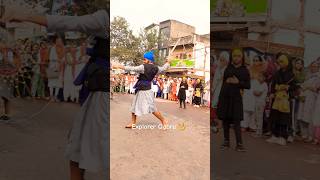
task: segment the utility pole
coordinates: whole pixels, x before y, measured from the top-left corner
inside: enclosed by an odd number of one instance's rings
[[[168,57],[170,57],[173,52],[180,41],[181,37],[179,37],[179,38],[172,49],[169,53]]]
[[[304,25],[305,27],[304,22],[305,16],[305,2],[307,1],[303,0],[300,0],[300,9],[299,24],[298,30],[299,32],[299,46],[304,47],[305,32]]]
[[[272,0],[269,0],[268,3],[267,13],[267,17],[266,28],[267,26],[269,31],[267,37],[268,48],[267,46],[267,51],[269,51],[269,44],[272,38],[272,31],[273,27],[271,26],[272,22],[271,24],[272,18],[271,19],[272,9]]]
[[[204,78],[205,77],[206,65],[207,58],[206,60],[207,54],[207,49],[206,45],[204,49],[205,51],[204,56],[204,60],[203,73]]]

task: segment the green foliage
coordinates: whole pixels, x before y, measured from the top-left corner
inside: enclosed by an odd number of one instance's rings
[[[158,44],[159,40],[159,33],[155,30],[149,30],[141,29],[139,35],[135,36],[129,26],[129,24],[125,18],[121,17],[115,17],[111,22],[110,30],[111,53],[110,51],[111,58],[117,59],[121,62],[129,63],[133,63],[135,65],[141,64],[143,58],[143,54],[147,51],[153,50],[155,57],[157,65],[163,65],[164,60],[159,58]]]
[[[140,31],[139,37],[141,41],[141,48],[142,52],[144,52],[152,50],[154,51],[155,59],[156,59],[155,64],[159,65],[163,65],[164,61],[164,59],[161,59],[159,55],[158,43],[160,40],[159,32],[156,29],[146,30],[145,29]]]
[[[263,13],[267,12],[267,10],[268,0],[240,0],[241,3],[245,5],[246,9],[246,13]]]
[[[246,8],[246,12],[247,14],[254,13],[266,13],[268,4],[268,0],[230,0],[228,1],[232,1],[233,4],[239,3],[243,4]],[[215,11],[217,2],[219,0],[211,0],[210,3],[210,9],[211,11]]]
[[[76,9],[72,9],[75,7],[67,7],[70,8],[70,11],[76,11],[78,15],[82,15],[91,14],[97,11],[98,10],[104,9],[108,12],[110,12],[110,0],[79,0],[75,1],[77,5]]]
[[[111,58],[115,58],[121,62],[131,62],[134,64],[139,64],[142,58],[141,53],[142,52],[139,52],[141,42],[139,38],[134,36],[132,31],[129,27],[129,25],[125,18],[121,17],[114,17],[114,18],[111,23],[110,28],[110,47],[111,49],[110,54]]]

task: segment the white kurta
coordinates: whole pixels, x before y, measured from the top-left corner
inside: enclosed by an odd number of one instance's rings
[[[254,96],[254,106],[257,107],[257,106],[262,107],[260,106],[264,107],[266,103],[266,99],[268,91],[268,85],[264,82],[265,83],[260,83],[260,82],[256,80],[252,80],[251,82],[252,92],[254,93],[255,91],[261,93],[263,93],[259,96]]]
[[[49,57],[49,65],[48,69],[58,70],[59,72],[60,68],[60,66],[58,62],[58,56],[56,51],[56,47],[54,45],[52,48],[51,46]],[[61,88],[63,87],[62,83],[63,75],[63,74],[60,70],[59,74],[59,77],[55,78],[49,78],[48,81],[48,87],[53,88]],[[63,60],[60,61],[64,61],[64,58]]]
[[[254,100],[253,89],[251,88],[249,89],[244,89],[243,94],[243,110],[245,111],[254,112],[255,108],[255,104]],[[252,85],[252,81],[251,79],[251,83]]]
[[[305,101],[300,103],[298,113],[298,119],[303,121],[307,123],[312,123],[312,118],[315,107],[316,100],[317,96],[317,93],[310,90],[305,90],[303,93],[304,98],[305,96]],[[307,87],[316,87],[317,82],[319,82],[320,80],[319,76],[315,75],[317,76],[313,76],[306,80],[302,85],[302,86]]]

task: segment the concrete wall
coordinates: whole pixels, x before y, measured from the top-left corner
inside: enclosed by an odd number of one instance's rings
[[[172,38],[177,38],[185,36],[191,35],[195,33],[195,27],[189,25],[176,21],[171,21],[171,25],[170,36]]]
[[[177,38],[194,34],[195,32],[195,27],[188,25],[178,21],[173,20],[169,20],[161,22],[159,26],[161,32],[162,29],[168,28],[169,38]]]

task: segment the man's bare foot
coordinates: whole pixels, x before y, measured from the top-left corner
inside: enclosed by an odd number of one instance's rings
[[[129,123],[129,124],[124,127],[126,128],[131,128],[136,124],[134,123]]]
[[[167,129],[169,124],[168,120],[165,119],[161,121],[163,129],[162,127],[162,129],[165,130]]]
[[[161,121],[162,125],[164,126],[169,124],[169,121],[165,119]]]

